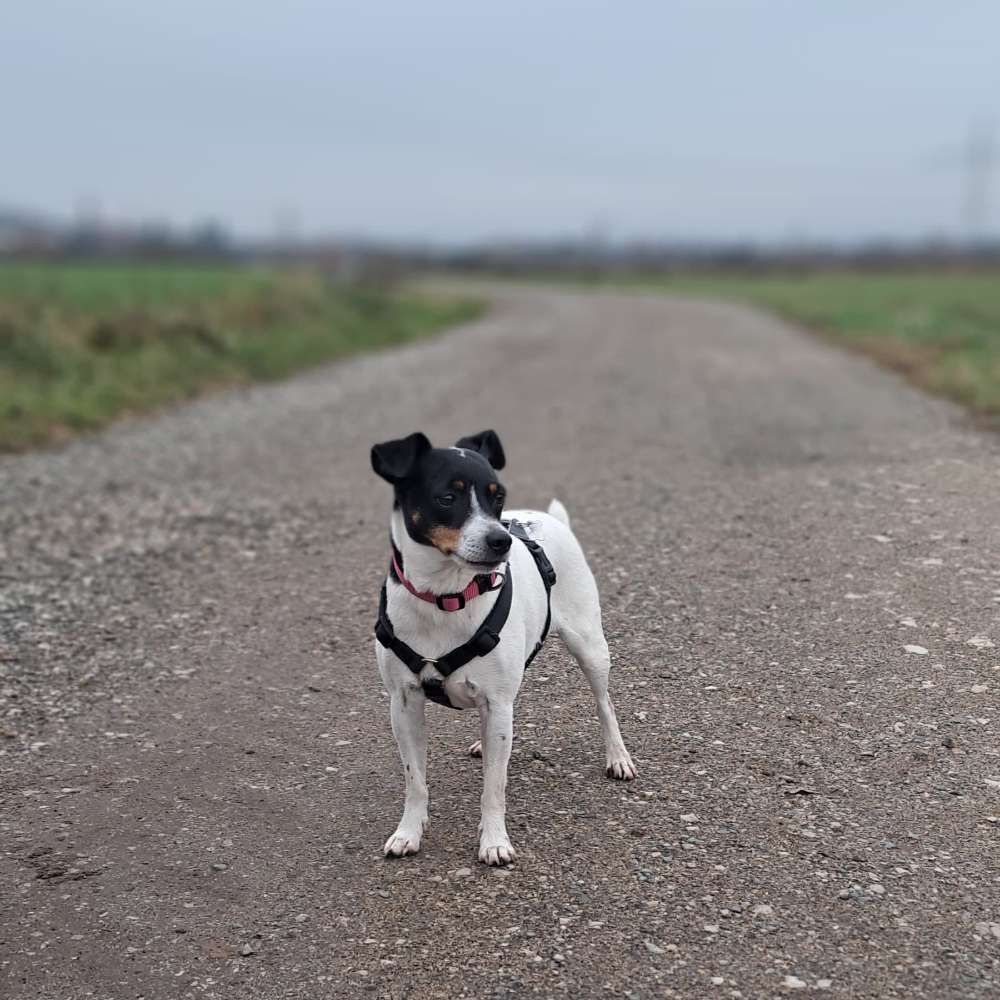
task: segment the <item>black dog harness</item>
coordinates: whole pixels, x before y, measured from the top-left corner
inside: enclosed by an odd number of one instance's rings
[[[509,565],[493,607],[468,641],[435,659],[422,656],[396,636],[387,611],[387,583],[382,586],[375,635],[380,644],[391,651],[418,677],[426,665],[432,665],[442,677],[446,678],[475,658],[487,655],[500,643],[502,630],[508,618],[512,600],[513,579]],[[522,524],[515,520],[503,523],[511,535],[522,542],[534,559],[546,591],[547,613],[541,636],[525,664],[526,669],[541,649],[551,624],[551,590],[556,581],[556,573],[542,547],[530,537]],[[451,703],[439,678],[420,681],[425,695],[432,700],[452,708],[459,708]]]

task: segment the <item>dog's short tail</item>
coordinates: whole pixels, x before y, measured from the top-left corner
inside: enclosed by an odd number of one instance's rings
[[[553,498],[548,507],[548,513],[564,524],[568,527],[570,526],[570,518],[568,512],[563,504],[558,499]]]

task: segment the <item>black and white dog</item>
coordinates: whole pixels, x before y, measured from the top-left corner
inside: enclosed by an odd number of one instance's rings
[[[417,853],[427,821],[425,703],[428,697],[456,708],[475,708],[479,710],[481,739],[469,752],[483,757],[479,860],[490,865],[508,864],[516,856],[505,825],[506,778],[513,733],[513,706],[527,664],[544,639],[549,622],[582,668],[594,696],[606,750],[606,775],[619,780],[632,780],[638,773],[625,747],[608,691],[610,657],[603,631],[597,587],[562,503],[553,499],[547,513],[528,511],[503,512],[506,495],[496,473],[506,465],[503,447],[493,430],[460,439],[453,448],[434,448],[422,432],[373,446],[372,469],[395,488],[391,519],[392,559],[383,591],[376,633],[376,653],[380,673],[391,700],[391,723],[405,773],[405,804],[400,823],[383,847],[387,856]]]

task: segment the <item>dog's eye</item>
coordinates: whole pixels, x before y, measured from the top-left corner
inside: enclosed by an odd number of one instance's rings
[[[505,494],[499,492],[494,498],[494,502],[495,506],[499,508],[503,506],[506,498]]]
[[[435,502],[442,507],[449,507],[453,505],[456,499],[454,494],[449,493],[435,498]]]

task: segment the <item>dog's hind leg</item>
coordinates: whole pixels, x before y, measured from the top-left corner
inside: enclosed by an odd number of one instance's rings
[[[419,851],[422,835],[428,820],[427,808],[428,796],[426,781],[426,759],[425,696],[419,688],[411,685],[398,687],[392,692],[390,709],[392,727],[403,766],[405,781],[405,798],[403,815],[396,830],[385,843],[383,850],[386,856],[402,856]]]
[[[514,860],[516,853],[507,834],[505,822],[507,773],[513,735],[513,704],[487,701],[480,706],[480,720],[483,761],[483,787],[481,808],[479,860],[489,865],[504,865]]]
[[[606,750],[606,775],[617,780],[633,780],[638,772],[624,744],[613,705],[608,693],[610,658],[607,642],[599,625],[585,633],[576,631],[560,622],[559,633],[573,657],[577,660],[587,679],[596,702],[598,715]]]

